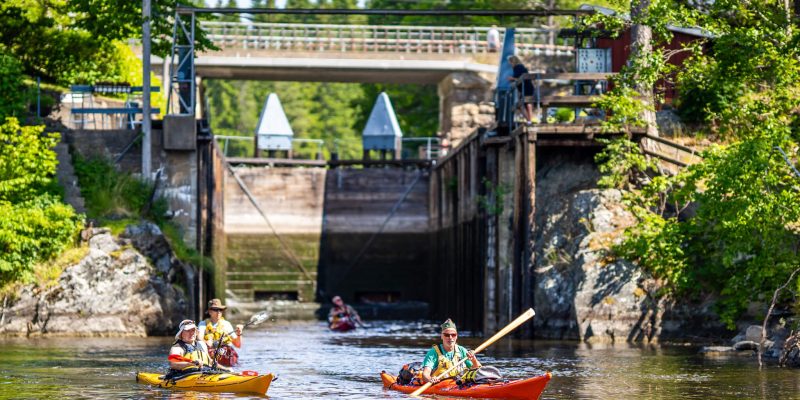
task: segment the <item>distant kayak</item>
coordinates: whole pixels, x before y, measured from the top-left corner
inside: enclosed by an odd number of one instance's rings
[[[273,374],[260,375],[256,376],[247,376],[229,373],[204,373],[198,372],[186,375],[177,379],[164,379],[166,376],[155,373],[138,373],[136,377],[137,382],[157,386],[162,388],[184,390],[191,390],[207,392],[218,392],[265,395],[270,385],[274,378]]]
[[[352,319],[345,317],[340,318],[334,318],[330,325],[330,329],[334,331],[341,332],[349,331],[355,329],[356,329],[356,323]]]
[[[422,394],[432,394],[446,396],[485,398],[495,398],[529,400],[535,400],[539,398],[551,378],[549,371],[545,375],[519,380],[486,384],[467,384],[459,387],[454,380],[446,380],[430,387]],[[396,382],[397,377],[382,371],[381,376],[385,388],[411,394],[421,386],[415,385],[403,385]]]

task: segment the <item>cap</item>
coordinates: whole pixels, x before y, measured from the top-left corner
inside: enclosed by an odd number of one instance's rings
[[[441,330],[442,332],[447,329],[452,329],[457,330],[456,325],[452,320],[448,318],[445,322],[441,324]]]
[[[177,339],[179,339],[182,332],[198,328],[193,320],[190,320],[186,319],[188,320],[184,320],[179,324],[179,328],[177,333],[175,337]]]

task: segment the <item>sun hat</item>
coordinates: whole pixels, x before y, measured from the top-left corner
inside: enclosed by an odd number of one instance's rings
[[[198,328],[193,320],[186,319],[188,320],[184,320],[179,324],[179,328],[177,333],[175,336],[176,339],[180,339],[180,336],[183,331],[186,331]]]
[[[222,304],[221,300],[217,298],[214,298],[208,302],[208,309],[216,309],[225,310],[227,307],[223,305]]]

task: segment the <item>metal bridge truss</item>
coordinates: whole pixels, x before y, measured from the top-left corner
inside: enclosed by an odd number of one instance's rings
[[[167,114],[195,115],[196,89],[194,57],[195,53],[195,28],[196,20],[195,13],[178,11],[175,15],[175,20],[173,28],[173,42],[170,60],[170,84],[167,105]],[[172,110],[173,102],[173,92],[177,96],[178,111]]]

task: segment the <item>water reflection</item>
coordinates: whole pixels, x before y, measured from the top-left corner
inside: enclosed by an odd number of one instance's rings
[[[483,363],[497,366],[510,378],[522,378],[553,370],[554,376],[542,399],[624,399],[631,398],[666,399],[741,399],[800,398],[800,372],[769,366],[759,373],[754,359],[706,359],[696,355],[696,348],[618,345],[614,346],[592,346],[573,342],[502,340],[488,349],[481,357]],[[268,391],[271,399],[324,398],[362,399],[405,399],[407,395],[382,389],[378,372],[385,370],[395,373],[404,363],[419,360],[438,337],[435,324],[395,322],[372,322],[372,328],[348,333],[328,333],[323,323],[305,322],[265,324],[247,333],[241,354],[241,369],[275,373],[279,376]],[[124,339],[55,338],[30,340],[20,339],[0,340],[4,350],[0,355],[0,398],[21,398],[32,399],[62,397],[142,399],[244,399],[258,397],[194,392],[179,392],[149,387],[135,382],[136,371],[163,372],[172,338]],[[459,343],[473,348],[482,342],[481,338],[460,337]]]

